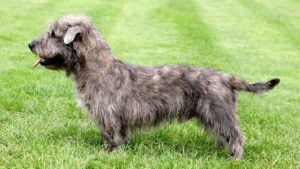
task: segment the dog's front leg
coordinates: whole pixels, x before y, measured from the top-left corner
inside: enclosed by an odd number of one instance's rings
[[[114,149],[123,144],[124,142],[122,138],[122,136],[120,132],[121,128],[121,126],[115,123],[105,123],[100,125],[101,127],[101,134],[104,140],[107,145],[107,151],[110,152]]]

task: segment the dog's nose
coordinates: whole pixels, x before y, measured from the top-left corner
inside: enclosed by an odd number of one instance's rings
[[[34,43],[32,42],[28,44],[28,46],[30,49],[31,51],[34,47]]]

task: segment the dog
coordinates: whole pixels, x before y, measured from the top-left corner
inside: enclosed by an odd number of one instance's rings
[[[215,137],[218,143],[228,148],[230,155],[236,159],[241,159],[243,154],[243,146],[244,140],[239,127],[239,123],[236,114],[236,91],[246,91],[254,93],[259,93],[270,90],[281,81],[276,78],[266,82],[254,83],[249,83],[232,75],[220,72],[207,68],[179,65],[172,65],[148,67],[127,64],[116,58],[112,53],[110,48],[88,17],[80,15],[66,15],[58,19],[50,26],[49,31],[42,36],[34,40],[28,45],[32,52],[39,57],[34,66],[41,65],[48,69],[65,71],[75,82],[76,97],[83,107],[89,112],[100,128],[101,134],[107,145],[107,150],[111,151],[115,148],[128,142],[133,129],[154,126],[166,121],[177,119],[182,122],[195,118]]]

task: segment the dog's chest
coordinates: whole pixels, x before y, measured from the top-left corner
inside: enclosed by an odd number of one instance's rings
[[[78,107],[86,108],[85,103],[84,104],[85,100],[84,101],[83,96],[79,93],[77,89],[76,88],[74,94],[75,92],[75,99]]]
[[[105,110],[102,110],[101,106],[102,107],[103,107],[101,103],[100,97],[96,97],[98,96],[97,94],[99,93],[92,93],[94,94],[88,93],[86,93],[77,89],[75,89],[75,99],[76,97],[77,106],[81,107],[82,108],[86,111],[91,115],[94,116]]]
[[[96,103],[93,103],[95,99],[93,98],[97,96],[97,93],[92,91],[88,90],[89,89],[84,82],[84,84],[79,84],[77,83],[75,84],[74,93],[77,104],[77,106],[81,107],[89,111],[90,113],[91,109],[91,106]]]
[[[111,111],[111,107],[115,107],[115,102],[112,102],[110,101],[111,99],[112,101],[111,96],[104,95],[102,91],[98,90],[99,91],[91,90],[92,87],[86,87],[86,89],[78,88],[78,86],[76,86],[75,91],[74,91],[77,104],[79,106],[83,108],[87,111],[93,115],[98,114],[104,112],[109,112]]]

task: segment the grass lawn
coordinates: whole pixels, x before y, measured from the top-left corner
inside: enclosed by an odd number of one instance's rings
[[[87,3],[78,0],[66,1],[24,0],[12,1],[2,0],[0,4],[0,128],[0,168],[179,168],[249,168],[253,169],[270,168],[300,168],[300,8],[299,0],[228,0],[224,1],[214,0],[147,0],[91,1]],[[30,68],[36,59],[27,47],[29,41],[44,32],[48,22],[68,13],[78,13],[90,16],[112,48],[114,54],[128,63],[144,65],[179,64],[189,64],[217,69],[225,72],[232,73],[250,81],[262,81],[277,77],[281,78],[281,84],[271,92],[257,96],[247,93],[239,93],[238,113],[241,123],[241,128],[246,138],[244,160],[236,161],[227,156],[224,150],[215,146],[213,140],[193,121],[183,124],[174,123],[158,128],[135,132],[129,144],[110,153],[106,152],[97,127],[76,104],[73,95],[72,83],[63,72],[51,72],[41,67],[34,69]]]

